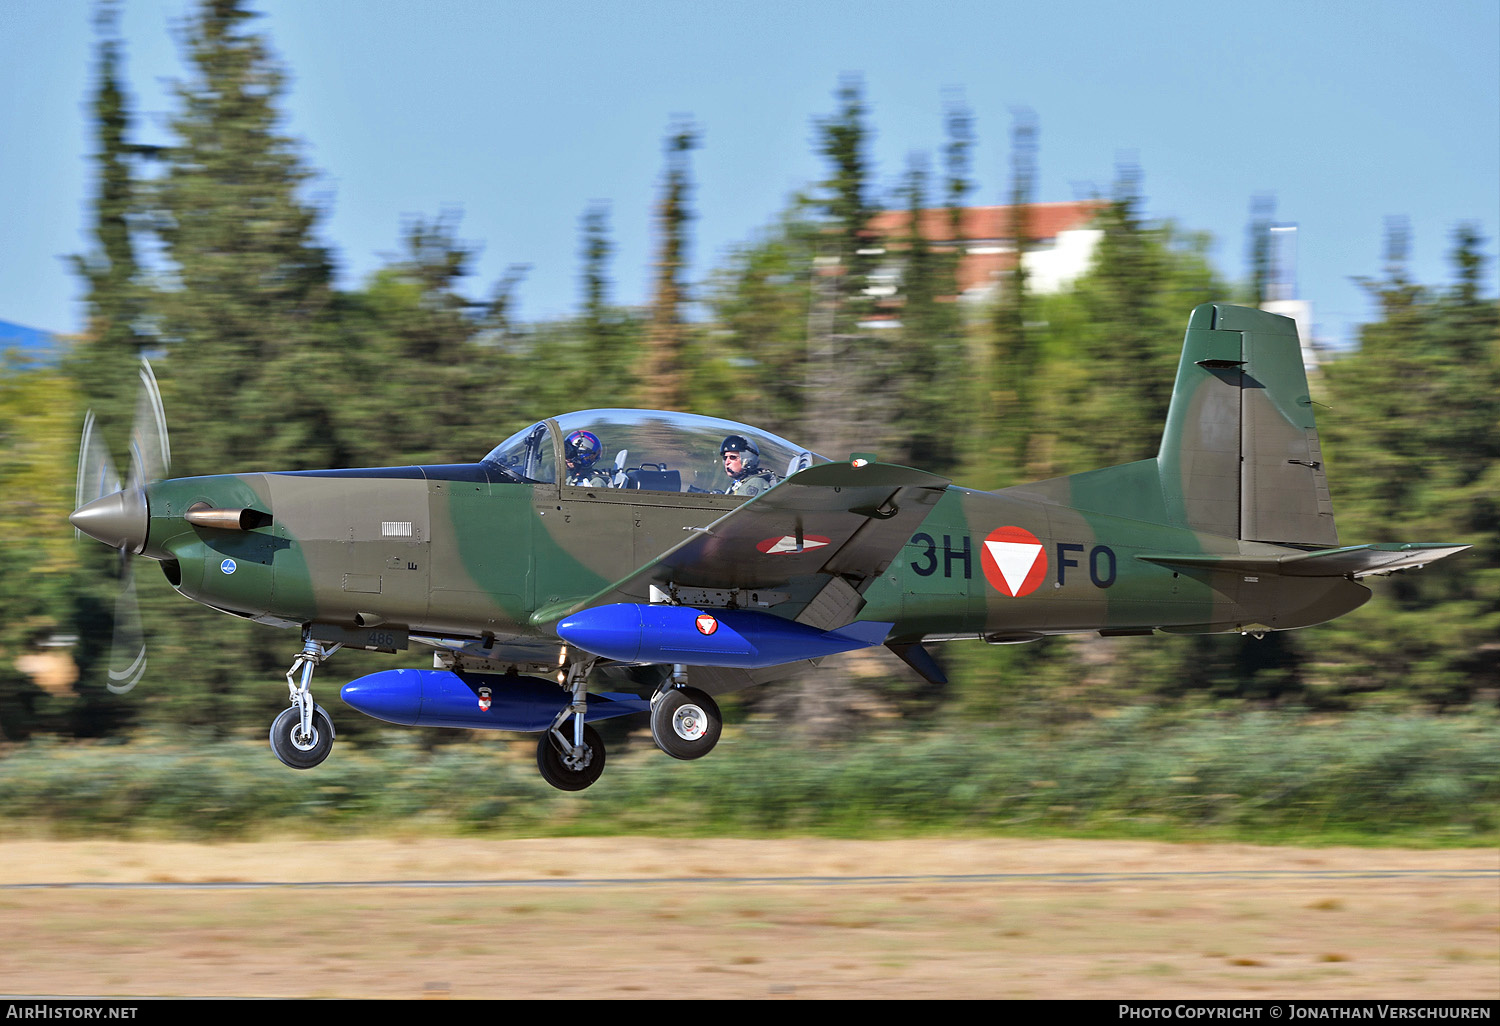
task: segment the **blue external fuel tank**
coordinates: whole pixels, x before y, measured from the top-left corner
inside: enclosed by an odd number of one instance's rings
[[[894,624],[887,622],[856,622],[830,632],[758,611],[718,609],[709,610],[663,604],[616,603],[589,608],[565,617],[556,627],[557,634],[570,645],[597,655],[632,663],[680,663],[692,665],[758,668],[824,656],[882,644]]]
[[[553,682],[528,676],[481,674],[462,674],[441,670],[395,669],[370,674],[345,684],[339,693],[346,704],[375,718],[406,725],[530,731],[544,731],[571,700],[571,694]],[[588,694],[586,721],[590,722],[650,710],[650,700],[627,693]]]

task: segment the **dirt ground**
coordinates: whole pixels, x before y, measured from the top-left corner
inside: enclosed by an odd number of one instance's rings
[[[1500,999],[1500,851],[1429,851],[994,839],[884,841],[591,839],[487,840],[450,839],[299,841],[206,845],[153,843],[0,841],[0,993],[12,995],[413,998],[667,998]],[[186,889],[16,887],[23,884],[265,881],[358,886]],[[380,887],[375,881],[522,881],[487,887]],[[734,877],[831,877],[824,881],[743,881]],[[924,877],[896,883],[855,880],[871,876]],[[1097,880],[1068,874],[1121,874]]]

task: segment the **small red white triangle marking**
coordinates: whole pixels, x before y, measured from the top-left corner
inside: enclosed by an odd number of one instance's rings
[[[770,547],[761,550],[768,554],[788,553],[797,551],[797,545],[795,536],[784,536],[776,540]],[[802,547],[804,551],[824,546],[830,543],[828,539],[822,539],[812,536],[805,536]]]
[[[1009,542],[986,540],[984,544],[1013,594],[1020,591],[1043,548],[1040,544]]]

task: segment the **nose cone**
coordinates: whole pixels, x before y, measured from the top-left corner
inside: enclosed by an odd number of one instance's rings
[[[646,628],[642,619],[642,606],[630,603],[620,603],[589,608],[573,614],[556,624],[556,633],[568,644],[594,654],[629,662],[639,659]]]
[[[95,499],[74,511],[69,517],[70,522],[81,532],[111,547],[137,553],[144,548],[148,532],[148,513],[143,489],[135,488],[120,491]]]
[[[344,702],[360,712],[378,719],[405,725],[416,725],[420,722],[423,703],[423,675],[421,671],[398,669],[377,672],[347,683],[341,688],[340,697]]]

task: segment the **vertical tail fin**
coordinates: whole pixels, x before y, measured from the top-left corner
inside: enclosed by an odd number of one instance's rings
[[[1294,320],[1250,308],[1205,303],[1192,311],[1157,464],[1170,517],[1185,526],[1216,535],[1283,544],[1337,546],[1331,500]]]

